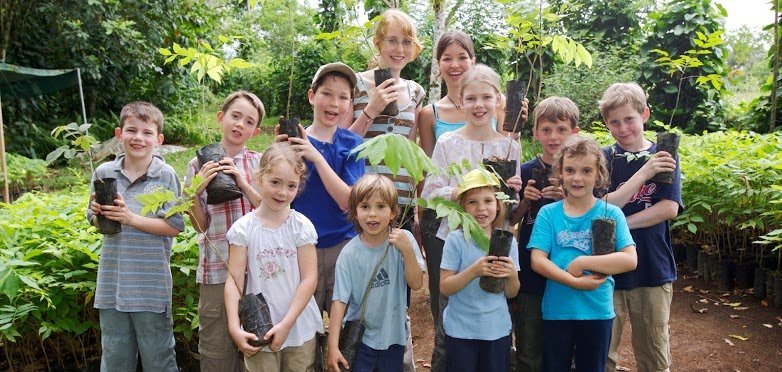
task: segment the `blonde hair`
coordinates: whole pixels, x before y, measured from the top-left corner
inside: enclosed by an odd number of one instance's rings
[[[282,162],[287,162],[291,167],[299,178],[299,183],[297,195],[304,189],[307,176],[307,167],[303,157],[286,142],[276,142],[269,146],[264,152],[261,157],[259,166],[256,175],[257,182],[260,183],[264,175],[270,172],[273,166]]]
[[[263,120],[265,116],[265,109],[263,104],[261,100],[254,94],[248,91],[240,90],[234,92],[227,96],[223,103],[221,107],[221,112],[225,113],[229,110],[231,106],[236,100],[241,98],[245,99],[253,105],[253,106],[258,112],[259,117],[256,126],[259,126]]]
[[[562,180],[564,158],[566,157],[579,159],[591,155],[595,156],[597,160],[595,172],[596,176],[595,188],[600,194],[607,189],[610,183],[610,176],[607,167],[607,162],[602,150],[593,139],[574,135],[567,139],[555,156],[554,171],[557,177]]]
[[[614,83],[604,92],[602,98],[598,101],[600,110],[604,120],[607,120],[607,116],[611,111],[625,106],[629,106],[640,114],[643,114],[644,110],[648,107],[645,92],[637,83],[632,82],[630,83]]]
[[[417,36],[416,29],[412,19],[410,16],[403,12],[396,9],[387,9],[382,15],[382,19],[379,20],[374,31],[373,42],[376,48],[380,51],[380,44],[386,36],[390,27],[399,27],[404,37],[411,40],[413,44],[413,54],[410,60],[415,60],[420,54],[422,50],[422,46]]]
[[[120,115],[120,122],[119,127],[123,128],[126,121],[130,118],[134,117],[146,123],[154,123],[156,127],[158,134],[162,133],[164,122],[163,114],[156,106],[151,103],[143,101],[136,101],[126,104],[122,109]]]
[[[504,204],[501,200],[496,198],[496,194],[494,193],[500,191],[498,187],[485,186],[481,187],[470,189],[461,194],[458,199],[458,202],[462,209],[466,210],[466,201],[469,195],[478,191],[486,189],[492,190],[492,192],[495,198],[497,204],[496,215],[492,223],[492,228],[503,228],[505,219],[505,208]]]
[[[357,209],[360,203],[376,195],[391,208],[392,216],[390,226],[395,228],[396,220],[400,210],[397,200],[398,194],[393,181],[387,177],[379,174],[367,173],[358,180],[353,186],[349,195],[348,206],[348,219],[355,224],[356,231],[360,234],[364,232],[357,218]]]
[[[578,127],[579,115],[579,110],[575,103],[567,97],[551,96],[537,103],[535,107],[535,120],[533,126],[533,131],[536,131],[538,123],[542,120],[550,123],[554,123],[558,121],[569,121],[571,129]]]
[[[474,67],[465,72],[461,79],[459,91],[460,95],[462,95],[466,87],[472,84],[484,83],[489,85],[494,89],[498,97],[501,91],[500,84],[500,77],[493,69],[483,64],[476,64]]]

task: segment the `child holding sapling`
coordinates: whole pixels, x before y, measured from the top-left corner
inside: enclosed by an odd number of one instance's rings
[[[356,83],[356,73],[348,66],[342,63],[336,62],[322,65],[313,77],[311,87],[307,93],[308,99],[313,108],[313,123],[306,129],[299,124],[301,137],[290,137],[286,134],[279,134],[275,140],[287,142],[304,158],[310,171],[306,175],[304,190],[293,201],[292,206],[312,221],[317,231],[318,241],[316,246],[317,250],[318,281],[315,298],[321,312],[328,311],[333,295],[335,265],[340,252],[346,243],[356,235],[353,225],[347,218],[348,199],[352,185],[364,174],[365,166],[363,159],[359,159],[351,152],[363,142],[362,138],[348,130],[339,127],[340,120],[348,114]]]
[[[194,228],[199,234],[199,262],[196,274],[196,281],[199,285],[199,339],[200,369],[205,372],[229,371],[240,372],[245,370],[241,353],[236,350],[226,326],[227,320],[223,295],[227,272],[227,264],[229,245],[225,237],[228,230],[239,218],[252,211],[260,202],[260,196],[254,187],[254,174],[257,170],[261,154],[246,148],[246,142],[260,132],[259,126],[265,115],[264,105],[255,94],[245,91],[236,91],[226,97],[216,118],[221,130],[221,139],[219,144],[225,152],[225,157],[218,161],[209,161],[202,163],[197,156],[190,161],[184,183],[189,186],[197,173],[203,180],[196,193],[189,213]],[[211,196],[205,187],[222,173],[233,178],[241,194],[234,198],[226,198],[223,192]]]
[[[472,241],[467,238],[463,230],[457,229],[449,233],[444,245],[440,276],[440,293],[450,299],[443,313],[443,325],[445,333],[445,371],[508,371],[510,359],[511,335],[511,322],[507,299],[516,296],[520,286],[518,278],[518,249],[514,238],[510,243],[508,256],[488,256]],[[474,217],[481,229],[489,236],[504,223],[504,205],[496,196],[501,182],[491,173],[477,168],[465,174],[462,182],[456,191],[456,198],[466,213]],[[481,276],[504,279],[504,289],[497,293],[491,293],[484,290],[480,284]]]
[[[488,159],[497,158],[518,164],[521,151],[520,144],[514,139],[503,136],[494,130],[492,126],[500,97],[500,78],[492,69],[484,65],[478,64],[463,74],[459,85],[461,102],[468,123],[456,130],[442,134],[435,145],[431,160],[439,169],[448,169],[453,164],[461,166],[466,160],[473,169]],[[452,201],[457,201],[459,175],[428,175],[421,196],[427,199],[439,196]],[[435,346],[433,353],[433,371],[444,371],[444,331],[441,322],[435,322],[436,331]],[[517,193],[521,186],[521,180],[516,166],[511,177],[503,181]],[[447,218],[443,218],[435,236],[443,243],[449,231]],[[445,296],[440,296],[439,310],[441,314],[449,302]]]
[[[634,271],[616,276],[616,289],[614,299],[616,313],[606,371],[615,371],[618,358],[618,350],[625,321],[628,317],[632,326],[633,349],[639,371],[667,371],[671,363],[668,323],[672,298],[672,283],[676,278],[676,267],[671,244],[669,221],[683,211],[683,203],[681,197],[681,176],[678,161],[665,151],[657,151],[657,144],[644,138],[644,126],[650,115],[645,93],[641,87],[634,83],[615,83],[605,91],[599,103],[604,122],[616,142],[603,150],[611,173],[608,201],[621,207],[633,238],[638,246],[638,268]],[[654,175],[661,172],[672,172],[673,176],[670,183],[650,181]],[[616,193],[625,194],[620,197],[612,196]]]
[[[613,299],[614,279],[610,276],[634,270],[637,263],[635,247],[624,216],[619,208],[595,197],[595,189],[604,189],[608,185],[609,177],[602,151],[593,140],[574,136],[562,145],[555,158],[554,173],[562,187],[565,199],[543,206],[538,213],[527,249],[531,250],[531,262],[533,270],[547,278],[542,304],[542,360],[542,369],[546,371],[569,371],[574,357],[577,370],[596,371],[604,370],[611,338],[611,330],[614,316]],[[592,226],[594,220],[606,218],[614,221],[614,252],[595,256]]]
[[[307,175],[307,170],[303,158],[288,143],[275,143],[263,153],[259,166],[258,179],[261,202],[257,209],[236,221],[226,235],[230,248],[228,266],[230,273],[226,281],[224,293],[229,332],[235,344],[244,355],[244,363],[248,371],[287,371],[294,372],[314,370],[316,350],[316,333],[323,331],[322,318],[313,296],[318,280],[315,245],[317,236],[314,226],[303,214],[290,208],[291,203],[298,193]],[[241,295],[256,295],[261,293],[267,303],[273,327],[262,335],[251,333],[240,326],[239,308]]]
[[[97,183],[116,182],[116,195],[108,195],[114,203],[101,205],[96,200],[96,193],[92,189],[86,218],[95,226],[99,217],[120,223],[122,231],[105,234],[101,248],[93,307],[99,310],[101,338],[101,371],[135,371],[139,355],[144,370],[157,371],[178,371],[174,346],[172,307],[172,282],[170,259],[173,238],[184,230],[184,221],[180,213],[165,217],[174,202],[168,202],[152,215],[141,215],[142,206],[136,197],[158,188],[172,191],[178,197],[181,191],[180,182],[173,168],[153,152],[165,140],[162,133],[163,115],[158,108],[148,102],[133,102],[124,106],[120,114],[120,122],[114,133],[122,145],[124,152],[113,161],[102,164],[96,169],[92,177],[91,187]]]
[[[422,287],[424,261],[413,235],[407,230],[393,228],[401,208],[397,203],[397,193],[393,182],[385,176],[374,174],[366,174],[355,184],[350,194],[348,215],[359,233],[343,249],[337,261],[334,295],[330,315],[331,326],[329,334],[328,363],[332,371],[338,371],[342,367],[349,367],[351,371],[401,371],[403,367],[403,357],[410,330],[406,322],[407,299],[406,292],[408,286],[414,290]],[[343,355],[339,347],[343,320],[362,320],[366,327],[355,360],[346,360],[352,355]]]

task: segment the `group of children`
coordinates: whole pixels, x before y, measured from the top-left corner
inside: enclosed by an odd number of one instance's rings
[[[520,144],[496,127],[504,106],[499,76],[488,67],[476,63],[471,40],[464,32],[449,32],[438,41],[436,57],[449,95],[424,108],[422,87],[398,75],[422,50],[411,19],[402,12],[390,9],[376,29],[374,40],[381,67],[389,67],[393,78],[376,86],[372,70],[358,74],[342,63],[325,64],[316,72],[307,95],[313,110],[313,122],[296,137],[278,133],[273,144],[261,154],[245,147],[266,114],[256,95],[242,90],[228,96],[217,116],[227,157],[201,165],[196,157],[188,166],[185,185],[202,178],[188,215],[199,236],[199,352],[204,371],[314,371],[325,310],[330,322],[326,362],[332,372],[350,365],[338,348],[342,322],[359,319],[367,326],[351,371],[413,371],[408,316],[409,291],[420,288],[427,270],[436,337],[432,360],[433,371],[507,371],[513,363],[518,371],[569,371],[572,363],[581,371],[614,371],[625,317],[630,319],[639,371],[669,369],[668,316],[675,270],[667,222],[682,209],[678,162],[642,136],[649,113],[643,90],[635,84],[614,84],[605,92],[599,108],[616,144],[601,150],[593,140],[578,136],[578,108],[567,98],[549,97],[536,105],[532,132],[542,149],[540,156],[519,166],[508,180],[478,169],[459,175],[429,175],[421,191],[422,198],[440,197],[457,202],[487,234],[519,225],[508,256],[486,256],[461,229],[450,230],[448,220],[438,221],[432,212],[412,213],[416,191],[404,172],[393,178],[386,166],[369,167],[352,152],[365,138],[390,132],[417,139],[439,169],[466,162],[474,168],[490,157],[520,161]],[[165,217],[173,202],[144,217],[135,196],[163,187],[179,195],[181,188],[176,174],[153,150],[163,142],[161,112],[151,104],[136,101],[123,108],[115,135],[123,143],[124,154],[97,169],[92,179],[116,177],[119,191],[113,205],[99,205],[92,194],[87,219],[100,215],[125,225],[121,233],[104,236],[95,297],[102,333],[102,370],[135,370],[138,354],[145,370],[176,370],[169,259],[173,237],[185,228],[181,214]],[[259,293],[267,299],[273,326],[262,338],[243,329],[238,314],[242,296]],[[205,186],[221,172],[233,176],[243,197],[218,204],[208,204]],[[593,256],[591,223],[601,217],[615,221],[615,242],[612,253]],[[491,294],[478,287],[479,278],[486,276],[505,280],[504,292]],[[506,203],[496,194],[504,183],[520,204],[506,213]],[[657,172],[674,171],[674,184],[650,182]],[[391,117],[381,113],[388,102],[398,102],[399,114]],[[420,221],[422,239],[414,237]],[[628,157],[645,151],[654,155]]]

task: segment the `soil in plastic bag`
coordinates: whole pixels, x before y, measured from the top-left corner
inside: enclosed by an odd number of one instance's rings
[[[286,120],[282,115],[279,120],[280,130],[280,134],[285,134],[289,137],[293,137],[302,138],[302,135],[299,129],[299,125],[300,121],[299,118],[287,119]]]
[[[386,68],[387,69],[380,69],[374,70],[375,86],[379,86],[385,81],[393,78],[390,69]],[[391,116],[396,116],[399,112],[398,107],[396,101],[389,103],[383,110],[380,115]]]
[[[236,184],[235,179],[230,175],[220,171],[214,179],[208,184],[206,189],[207,193],[207,203],[214,205],[237,199],[242,197],[242,193]],[[226,155],[225,151],[219,143],[215,143],[204,146],[195,153],[201,167],[210,160],[219,163]]]
[[[531,179],[535,181],[533,186],[541,192],[544,188],[549,186],[549,173],[548,169],[544,168],[533,168],[532,171]],[[530,205],[530,214],[532,218],[535,218],[538,212],[543,204],[541,198]],[[523,195],[520,195],[520,199],[523,199]]]
[[[96,196],[96,202],[101,205],[114,205],[114,201],[117,197],[117,186],[115,178],[103,178],[97,179],[93,182],[94,189]],[[108,219],[101,215],[96,215],[98,224],[97,228],[100,233],[105,234],[114,234],[118,233],[122,230],[121,225],[118,221]]]
[[[256,347],[270,344],[272,339],[264,340],[264,336],[273,326],[270,311],[267,303],[262,293],[254,295],[250,294],[243,296],[239,304],[239,311],[240,323],[242,327],[246,332],[254,334],[258,337],[258,341],[252,340],[247,341],[249,344]]]
[[[346,322],[341,331],[340,334],[338,347],[343,356],[348,363],[349,368],[352,370],[356,359],[360,344],[363,338],[365,327],[359,319]],[[349,371],[340,365],[340,371],[343,372]]]
[[[680,137],[677,133],[661,132],[657,134],[657,151],[664,151],[669,153],[672,157],[676,158],[677,156]],[[673,184],[673,172],[662,172],[655,175],[652,179],[653,182]]]
[[[505,181],[514,176],[516,172],[517,162],[516,160],[508,160],[494,157],[489,159],[484,159],[483,163],[489,171],[494,171],[498,177]],[[513,196],[513,191],[503,182],[500,188],[502,192],[509,196]]]
[[[506,85],[506,92],[507,98],[506,103],[505,116],[503,125],[503,129],[507,132],[513,132],[518,133],[522,131],[523,124],[519,117],[522,107],[521,102],[525,96],[526,82],[519,80],[509,80]]]
[[[509,255],[513,238],[513,233],[505,230],[497,229],[492,232],[490,241],[488,256],[506,257]],[[485,291],[491,293],[500,293],[504,291],[505,287],[506,278],[497,278],[485,276],[481,276],[479,282],[479,286]]]
[[[603,255],[611,253],[615,251],[616,238],[615,235],[615,221],[607,218],[600,218],[592,221],[591,229],[592,237],[592,245],[593,255]],[[607,275],[599,272],[593,272],[593,274],[602,275]]]

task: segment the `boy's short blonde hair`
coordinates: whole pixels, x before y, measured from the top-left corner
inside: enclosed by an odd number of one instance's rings
[[[593,139],[574,135],[567,139],[560,148],[555,156],[554,173],[561,181],[562,179],[564,158],[571,157],[579,159],[585,156],[592,155],[596,156],[597,162],[595,171],[596,175],[595,188],[601,196],[607,189],[611,182],[606,160],[603,151]]]
[[[463,74],[461,81],[459,94],[461,95],[467,86],[478,83],[484,83],[493,87],[497,95],[499,95],[501,91],[500,84],[500,77],[493,69],[483,64],[477,64],[472,68]]]
[[[227,96],[223,103],[221,107],[221,112],[226,113],[234,102],[238,99],[245,99],[252,104],[252,105],[258,112],[259,117],[256,126],[260,126],[265,116],[265,109],[263,104],[261,100],[254,94],[248,91],[243,90],[239,90],[234,92]]]
[[[122,109],[120,115],[120,128],[123,128],[126,121],[130,118],[134,117],[146,123],[154,123],[157,129],[158,134],[162,133],[164,121],[162,112],[154,105],[148,102],[142,101],[137,101],[126,104]]]
[[[536,104],[534,114],[535,114],[534,118],[533,131],[536,131],[538,122],[542,120],[552,123],[559,121],[569,121],[571,129],[577,128],[580,116],[578,107],[573,101],[566,97],[552,96],[543,100]]]
[[[379,174],[371,173],[367,173],[358,180],[353,186],[349,195],[348,206],[348,219],[355,224],[356,231],[360,234],[364,232],[357,218],[357,209],[360,203],[376,195],[391,208],[392,215],[390,227],[396,227],[396,218],[399,214],[400,209],[398,203],[398,193],[393,181],[387,177]]]
[[[380,51],[380,46],[383,40],[387,35],[389,27],[395,26],[400,28],[404,37],[412,41],[413,43],[413,54],[410,60],[415,60],[420,54],[422,50],[422,46],[419,39],[418,40],[415,26],[411,17],[405,13],[396,9],[387,9],[382,15],[382,19],[377,22],[373,38],[373,42],[376,48]]]
[[[643,114],[644,110],[647,109],[647,103],[645,91],[636,83],[632,82],[630,83],[614,83],[605,91],[601,99],[598,101],[600,110],[604,120],[607,119],[607,115],[612,111],[621,107],[628,106],[636,110],[639,114]]]

